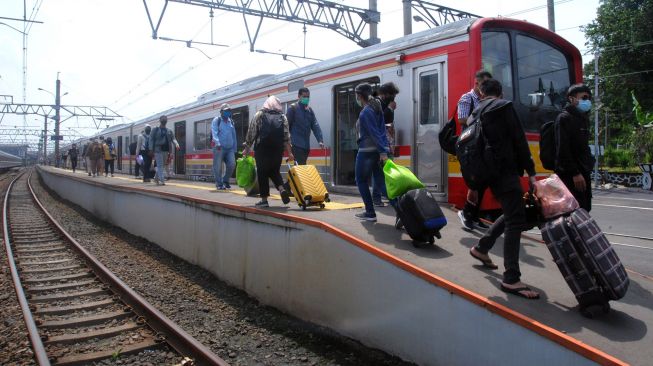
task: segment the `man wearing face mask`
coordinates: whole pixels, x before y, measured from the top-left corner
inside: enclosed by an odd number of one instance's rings
[[[292,146],[292,151],[298,165],[305,165],[310,151],[310,133],[312,131],[320,147],[324,148],[322,132],[314,114],[313,110],[309,107],[310,93],[309,89],[303,87],[298,90],[298,102],[290,105],[286,115],[289,124]]]
[[[581,84],[574,84],[568,90],[568,103],[565,108],[556,118],[556,124],[559,135],[556,153],[556,163],[554,171],[561,179],[572,193],[581,207],[589,212],[591,208],[591,182],[590,175],[595,163],[588,144],[589,138],[589,113],[591,109],[591,92],[588,86]]]
[[[213,157],[213,171],[217,190],[223,190],[231,188],[229,180],[235,167],[235,154],[237,142],[235,128],[232,119],[232,113],[229,104],[225,103],[220,107],[220,116],[214,118],[211,125],[212,135]],[[223,161],[226,167],[224,174],[222,176],[222,169]]]

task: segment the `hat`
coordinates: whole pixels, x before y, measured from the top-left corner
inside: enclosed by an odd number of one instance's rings
[[[230,110],[231,108],[229,104],[228,103],[224,103],[220,106],[220,110],[221,112],[225,110]]]
[[[372,94],[372,86],[368,83],[360,83],[362,84],[358,84],[355,89],[355,93],[360,94],[364,96],[368,96]]]

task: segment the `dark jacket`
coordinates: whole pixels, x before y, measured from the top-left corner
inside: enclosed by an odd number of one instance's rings
[[[368,104],[364,106],[360,113],[356,124],[358,132],[358,143],[359,151],[375,151],[381,153],[389,153],[389,145],[387,139],[383,114],[382,107],[380,101],[375,98],[371,98]]]
[[[592,171],[595,161],[592,155],[588,144],[589,138],[589,118],[587,113],[580,112],[574,105],[567,105],[563,111],[556,117],[556,123],[559,133],[555,172],[560,175],[574,175],[581,174],[585,175]]]
[[[477,106],[472,113],[472,118],[477,119],[480,112],[483,131],[489,145],[491,146],[495,156],[500,175],[510,175],[515,174],[522,177],[524,170],[530,176],[535,175],[535,167],[524,131],[521,123],[515,111],[511,101],[500,99],[485,99]]]
[[[298,147],[306,150],[310,149],[310,134],[311,130],[319,143],[323,143],[323,135],[312,108],[304,106],[298,103],[292,103],[288,109],[286,116],[288,121],[291,138],[291,142],[294,147]]]

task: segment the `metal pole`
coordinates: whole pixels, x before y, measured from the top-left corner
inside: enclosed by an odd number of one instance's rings
[[[370,40],[373,41],[378,39],[378,31],[377,33],[378,26],[377,22],[374,22],[374,21],[369,23],[370,31]],[[376,12],[378,9],[377,4],[377,0],[369,0],[369,10]]]
[[[48,119],[47,115],[45,116],[44,117],[44,136],[43,149],[44,165],[47,165],[47,137],[48,139],[47,130],[47,119]]]
[[[55,139],[55,166],[60,167],[59,145],[60,125],[60,87],[61,83],[57,75],[56,85],[55,104],[55,133],[54,131]]]
[[[404,35],[408,35],[412,34],[412,11],[411,0],[402,0],[403,2],[404,34]]]
[[[598,166],[599,158],[599,130],[598,132],[599,124],[599,107],[600,103],[599,86],[599,72],[598,63],[599,55],[598,50],[594,56],[594,84],[595,116],[595,125],[594,127],[595,131],[594,135],[595,155],[595,165],[594,169],[595,177],[595,187],[598,187],[599,183],[599,170],[598,172],[599,164]]]
[[[554,0],[547,0],[547,4],[548,22],[548,29],[553,32],[555,32],[555,23],[554,4]]]
[[[604,149],[607,149],[608,133],[608,112],[606,109],[605,114],[605,124],[604,143]]]

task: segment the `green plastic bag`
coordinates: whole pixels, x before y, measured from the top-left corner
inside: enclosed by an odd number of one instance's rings
[[[247,187],[252,186],[256,177],[255,159],[251,156],[248,156],[237,159],[236,178],[238,186],[243,188]]]
[[[413,189],[425,188],[423,184],[408,168],[396,164],[391,160],[387,159],[385,163],[383,169],[388,198],[393,199]]]

